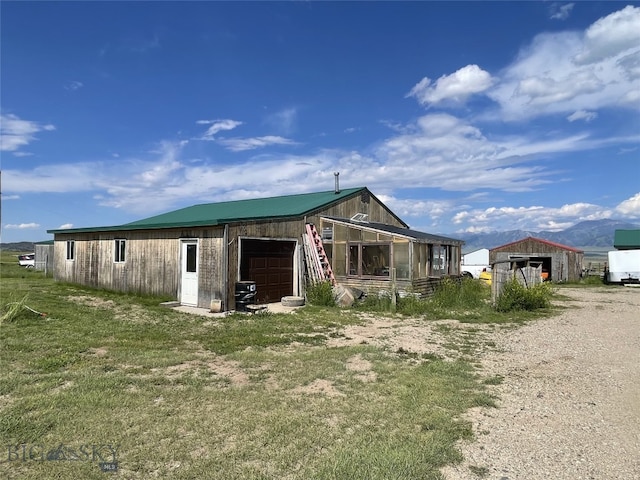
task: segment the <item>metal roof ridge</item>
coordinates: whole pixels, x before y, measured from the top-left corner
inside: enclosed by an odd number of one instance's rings
[[[314,195],[319,196],[331,194],[335,194],[335,201],[369,188],[365,186],[342,189],[340,191],[330,190],[258,198],[196,204],[162,213],[145,218],[119,225],[88,227],[82,227],[67,229],[49,229],[46,233],[72,233],[127,230],[135,230],[188,227],[208,225],[214,226],[226,223],[253,220],[258,220],[282,218],[288,218],[306,214],[334,202],[334,197],[330,197],[326,200],[302,212],[280,215],[262,215],[242,217],[214,218],[189,221],[172,221],[149,223],[142,223],[148,220],[196,208],[216,205],[235,204],[239,205],[245,202],[272,200]]]

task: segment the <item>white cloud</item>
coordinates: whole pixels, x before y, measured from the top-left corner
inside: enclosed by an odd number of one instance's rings
[[[470,226],[460,232],[460,231],[456,233],[460,233],[462,232],[466,233],[488,233],[492,231],[493,230],[489,227],[482,227]]]
[[[5,227],[7,229],[17,229],[21,230],[26,229],[35,229],[40,227],[41,226],[37,223],[23,223],[19,224],[6,224]]]
[[[245,138],[236,138],[220,139],[216,141],[232,151],[237,152],[262,148],[273,145],[298,145],[295,141],[279,136],[261,136],[263,137]]]
[[[145,158],[121,158],[114,163],[109,156],[103,162],[43,165],[28,169],[3,171],[5,193],[16,194],[28,192],[91,192],[99,205],[125,209],[136,214],[149,214],[168,210],[178,204],[269,196],[334,188],[334,171],[341,171],[341,186],[367,186],[379,194],[401,216],[419,217],[427,215],[433,222],[441,223],[456,214],[456,208],[464,211],[464,223],[476,228],[488,228],[494,225],[489,220],[512,221],[521,213],[526,219],[529,209],[478,211],[460,205],[460,201],[419,199],[415,201],[397,199],[392,193],[395,189],[408,187],[465,192],[465,202],[477,194],[486,196],[487,189],[502,191],[532,191],[549,182],[552,171],[532,162],[538,157],[560,152],[597,148],[599,144],[582,135],[535,140],[524,135],[490,139],[478,127],[451,115],[439,113],[422,116],[374,147],[369,155],[343,150],[325,150],[305,155],[264,155],[230,163],[187,158],[184,142],[163,142]],[[291,140],[280,137],[222,139],[228,148],[239,151],[271,145],[294,144]],[[533,217],[541,222],[566,220],[550,217]],[[461,210],[453,220],[463,219]],[[606,139],[620,144],[624,139]]]
[[[572,31],[539,34],[527,47],[522,49],[516,59],[495,77],[495,86],[486,92],[500,106],[502,120],[519,120],[537,116],[560,113],[569,115],[578,111],[596,111],[601,108],[621,106],[636,109],[640,108],[638,81],[640,73],[640,8],[630,6],[596,21],[583,33]]]
[[[290,135],[296,130],[297,114],[297,109],[293,108],[287,108],[278,112],[268,115],[265,120],[265,123],[277,132],[284,135]]]
[[[630,218],[640,218],[640,192],[630,198],[620,203],[616,208],[616,212]]]
[[[598,20],[587,29],[584,35],[583,48],[575,57],[576,63],[583,64],[599,62],[607,58],[618,56],[620,53],[640,47],[640,8],[629,5],[622,9]]]
[[[243,122],[229,119],[221,119],[217,120],[200,120],[195,123],[200,124],[209,124],[211,125],[203,135],[201,139],[213,140],[215,135],[221,131],[228,131],[233,129],[243,124]]]
[[[528,104],[533,106],[540,105],[544,105],[571,100],[578,96],[597,92],[602,89],[603,84],[599,78],[591,72],[587,71],[581,71],[570,77],[556,78],[538,76],[526,78],[521,80],[515,92],[516,96],[523,96],[528,98]]]
[[[576,3],[561,4],[557,3],[553,3],[550,7],[550,18],[556,20],[564,20],[568,18],[572,10]]]
[[[68,81],[64,86],[65,89],[69,91],[74,91],[78,90],[84,86],[82,82],[78,81]]]
[[[50,131],[55,130],[55,126],[48,124],[43,125],[37,122],[19,119],[16,115],[10,114],[0,115],[0,151],[15,151],[22,147],[27,145],[36,139],[35,134],[42,131]]]
[[[71,223],[67,223],[59,226],[58,229],[69,229],[73,228],[74,225]]]
[[[30,170],[14,170],[8,169],[3,171],[3,189],[7,192],[25,193],[29,192],[52,193],[65,193],[85,191],[102,188],[110,182],[117,183],[121,181],[123,177],[118,176],[115,170],[112,178],[105,174],[105,166],[101,163],[77,163],[41,165]],[[124,172],[123,165],[119,165],[120,169]]]
[[[471,95],[483,92],[490,88],[492,84],[492,78],[490,74],[476,65],[468,65],[449,75],[443,75],[432,85],[430,78],[425,77],[419,83],[415,85],[407,95],[407,97],[415,97],[421,105],[433,105],[447,101],[462,103]]]
[[[524,191],[533,189],[547,182],[546,176],[550,173],[540,167],[527,164],[534,155],[582,148],[583,136],[542,141],[538,142],[524,136],[515,136],[502,140],[488,140],[479,128],[448,114],[430,114],[422,117],[414,124],[407,128],[408,133],[395,135],[379,145],[375,151],[375,161],[366,162],[358,171],[363,183],[371,186],[395,183],[399,186],[410,180],[414,187],[429,187],[457,191],[470,191],[489,188],[511,191]]]
[[[414,199],[399,199],[391,195],[378,194],[377,197],[394,212],[402,218],[409,217],[427,216],[431,219],[436,221],[444,215],[449,213],[456,203],[451,200]]]
[[[623,56],[617,60],[617,66],[619,66],[629,81],[632,81],[640,79],[640,49],[627,55]]]
[[[453,223],[459,225],[464,224],[469,226],[462,231],[497,231],[502,230],[506,227],[510,229],[519,229],[532,231],[549,230],[556,231],[565,229],[574,224],[581,221],[611,218],[613,214],[612,209],[589,203],[580,202],[572,204],[567,204],[560,207],[527,206],[515,207],[491,207],[483,209],[464,210],[456,213],[452,218]]]
[[[577,120],[583,120],[589,122],[598,117],[597,113],[584,110],[578,110],[567,117],[568,122],[573,122]]]

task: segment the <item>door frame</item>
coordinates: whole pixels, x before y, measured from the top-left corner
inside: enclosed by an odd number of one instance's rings
[[[247,236],[237,236],[238,244],[238,253],[236,269],[236,278],[239,282],[241,279],[241,265],[243,257],[243,250],[242,246],[243,240],[253,240],[269,242],[273,241],[276,242],[280,241],[293,243],[292,259],[293,261],[293,286],[293,295],[299,295],[300,291],[301,279],[301,268],[300,243],[297,238],[282,237],[282,238]]]
[[[198,238],[182,238],[180,241],[180,281],[179,300],[181,304],[191,306],[197,306],[199,293],[199,257],[200,253],[199,242]],[[184,302],[184,292],[183,285],[186,271],[186,246],[196,244],[196,260],[195,283],[195,302]]]

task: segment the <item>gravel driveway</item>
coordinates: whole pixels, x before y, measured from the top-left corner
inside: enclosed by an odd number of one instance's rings
[[[607,288],[563,288],[558,292],[571,298],[571,302],[561,302],[568,307],[559,316],[534,322],[524,327],[496,334],[497,352],[483,352],[480,357],[485,374],[504,376],[503,382],[493,388],[500,401],[498,409],[475,409],[468,415],[474,426],[476,441],[460,445],[465,459],[463,464],[442,470],[447,480],[476,480],[480,478],[503,480],[517,480],[640,479],[640,288],[611,287]]]

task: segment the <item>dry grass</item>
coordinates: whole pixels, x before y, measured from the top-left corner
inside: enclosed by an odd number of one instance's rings
[[[21,315],[2,325],[0,338],[0,438],[5,454],[0,460],[0,477],[27,479],[58,478],[105,478],[99,464],[116,461],[121,478],[320,479],[439,479],[441,466],[461,461],[455,442],[471,435],[470,424],[459,418],[470,407],[493,404],[470,362],[433,354],[428,349],[419,354],[391,343],[331,343],[356,326],[369,322],[361,313],[328,308],[306,307],[293,314],[253,316],[236,315],[217,320],[183,314],[157,306],[162,299],[116,294],[57,284],[35,272],[27,272],[2,264],[1,293],[19,297],[29,291],[32,305],[49,316]],[[46,460],[49,452],[57,452],[59,461]],[[417,319],[395,319],[394,323],[413,322]]]

